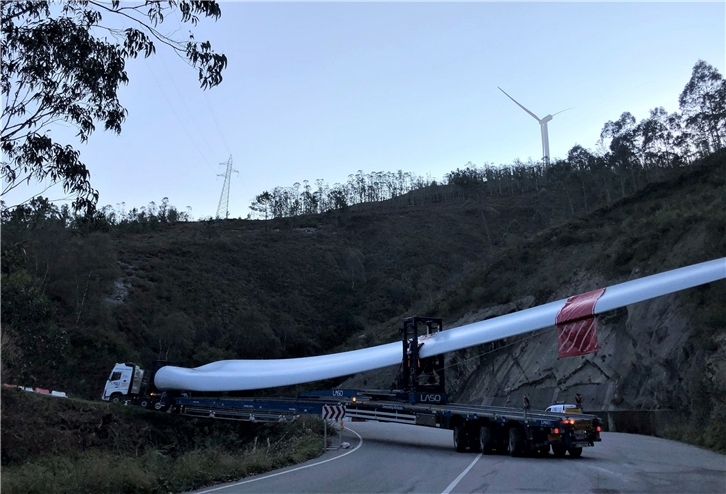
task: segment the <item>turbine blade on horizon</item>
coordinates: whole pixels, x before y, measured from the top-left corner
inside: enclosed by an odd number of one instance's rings
[[[575,107],[571,107],[569,108],[568,108],[564,110],[562,110],[552,115],[553,118],[556,115],[564,112],[574,108]]]
[[[501,88],[497,86],[500,91],[501,91],[514,102],[539,122],[542,120],[538,117],[532,112],[526,108],[509,95],[502,89]]]

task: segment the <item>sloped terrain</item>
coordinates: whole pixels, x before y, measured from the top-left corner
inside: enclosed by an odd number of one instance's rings
[[[455,401],[520,407],[525,392],[535,408],[543,408],[559,400],[571,402],[579,391],[585,398],[585,408],[590,411],[627,410],[673,410],[690,426],[671,433],[675,436],[726,450],[726,430],[721,425],[726,414],[726,353],[726,282],[722,281],[616,310],[599,318],[600,351],[592,355],[559,359],[557,355],[555,328],[460,351],[447,357],[447,385]],[[446,317],[446,327],[455,327],[568,297],[583,292],[678,267],[726,256],[726,163],[719,158],[700,171],[660,184],[652,185],[633,196],[573,221],[544,231],[529,239],[522,247],[503,252],[490,262],[479,265],[455,288],[446,291],[427,310]],[[390,386],[398,370],[394,368],[353,377],[344,386]]]
[[[89,492],[178,492],[220,481],[231,480],[306,460],[321,454],[322,424],[319,420],[304,419],[288,424],[265,425],[237,422],[196,419],[117,405],[36,395],[15,389],[2,388],[2,491],[9,493]]]

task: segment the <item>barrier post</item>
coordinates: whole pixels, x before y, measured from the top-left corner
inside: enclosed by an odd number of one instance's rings
[[[323,450],[326,451],[327,449],[327,419],[323,418],[324,424],[324,433]]]
[[[344,419],[341,419],[340,423],[339,440],[339,444],[338,448],[341,449],[342,447],[342,436],[344,428]]]

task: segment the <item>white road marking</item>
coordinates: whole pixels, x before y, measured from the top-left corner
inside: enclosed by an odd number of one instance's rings
[[[464,477],[471,469],[482,456],[482,453],[479,453],[478,455],[466,469],[441,493],[444,494],[449,494]]]
[[[339,456],[311,464],[284,471],[249,480],[239,482],[201,491],[197,491],[197,494],[204,494],[238,486],[266,479],[305,469],[340,459],[357,451],[363,445],[363,438],[358,433],[348,427],[347,430],[356,435],[359,439],[359,444],[353,449]]]

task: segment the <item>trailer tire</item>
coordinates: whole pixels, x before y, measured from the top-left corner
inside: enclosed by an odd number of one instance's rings
[[[122,399],[122,397],[121,393],[113,393],[110,397],[109,401],[112,403],[117,404],[121,403]]]
[[[552,445],[553,454],[557,457],[564,457],[567,451],[567,449],[564,445],[558,444],[554,444],[556,445]]]
[[[582,447],[573,447],[568,449],[569,455],[574,458],[578,458],[581,457],[582,453]]]
[[[479,442],[480,450],[482,454],[492,454],[492,432],[490,426],[481,426],[479,433]]]
[[[467,438],[465,429],[463,425],[455,425],[453,431],[453,437],[455,449],[458,452],[465,452],[467,445]]]
[[[521,431],[515,427],[510,427],[508,435],[508,452],[510,456],[515,457],[521,456],[523,448],[523,443]]]

